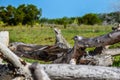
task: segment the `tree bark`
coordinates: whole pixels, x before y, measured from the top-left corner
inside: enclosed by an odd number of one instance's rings
[[[9,32],[7,31],[1,31],[0,34],[0,42],[5,45],[8,46],[9,44]],[[1,57],[2,54],[0,52],[0,63],[2,63],[3,59]]]
[[[18,72],[22,75],[23,74],[27,80],[28,77],[30,79],[31,78],[31,74],[28,68],[28,65],[30,65],[17,56],[11,51],[6,47],[8,46],[3,45],[5,44],[0,43],[0,50],[2,54],[2,57],[5,59],[17,69],[18,69]]]
[[[55,44],[59,46],[61,48],[67,48],[67,49],[72,47],[70,45],[62,35],[61,32],[62,31],[56,28],[54,28],[55,36],[56,36],[56,40]]]
[[[94,55],[98,55],[102,54],[102,52],[104,49],[104,47],[110,45],[120,42],[120,30],[118,29],[116,30],[115,30],[107,34],[100,36],[92,38],[86,38],[79,36],[75,36],[74,38],[75,42],[73,50],[72,59],[70,61],[71,64],[77,64],[77,60],[81,57],[85,55],[86,53],[85,49],[88,48],[92,47],[96,47],[94,51],[92,51]],[[103,53],[108,53],[108,51],[104,51]],[[113,55],[112,52],[111,54]]]
[[[37,64],[30,65],[32,64],[28,63],[27,63],[17,56],[12,52],[4,45],[1,43],[0,44],[0,50],[2,54],[2,57],[8,61],[8,62],[12,67],[13,68],[8,67],[8,69],[16,68],[11,72],[13,72],[15,70],[16,73],[11,75],[11,76],[16,74],[19,75],[18,77],[20,77],[21,74],[24,78],[22,79],[33,80],[33,79],[36,80],[50,80],[46,73],[44,72],[45,71],[40,68],[42,67],[37,66]],[[36,74],[37,76],[39,72],[41,77],[42,76],[40,79],[38,78],[39,76],[36,77]],[[7,74],[1,77],[4,77],[8,74],[6,73]],[[34,76],[31,75],[35,75],[35,77],[34,79]],[[8,70],[7,70],[8,72],[10,71]],[[46,75],[47,77],[48,78],[45,77]]]
[[[41,73],[38,72],[41,72],[41,68],[43,70],[49,75],[50,79],[49,78],[43,79],[44,80],[51,80],[49,79],[54,80],[119,80],[120,78],[120,70],[119,68],[111,67],[94,66],[84,65],[76,65],[60,64],[42,64],[44,65],[39,64],[36,66],[32,65],[37,68],[33,68],[35,69],[33,70],[36,71],[31,74],[38,76],[38,79],[35,78],[34,80],[42,80],[42,78],[44,78],[46,77],[42,75],[41,77]],[[14,77],[11,75],[11,71],[8,66],[4,67],[6,66],[3,67],[3,65],[0,65],[0,73],[2,73],[0,77],[0,80],[10,80]]]
[[[102,51],[102,55],[103,54],[114,56],[120,55],[120,48],[117,48],[113,49],[106,49]]]
[[[47,74],[42,72],[44,72],[44,69],[49,75],[52,80],[82,80],[80,79],[85,80],[104,80],[102,79],[107,80],[119,80],[120,78],[120,74],[119,76],[120,70],[120,69],[117,68],[96,66],[91,66],[75,65],[58,64],[40,65],[34,64],[32,65],[28,63],[27,63],[20,58],[18,57],[5,46],[4,44],[0,43],[0,50],[2,54],[2,57],[6,59],[7,59],[8,63],[13,64],[9,66],[14,66],[12,68],[18,69],[17,70],[17,74],[21,75],[25,75],[22,77],[26,77],[23,79],[27,78],[25,79],[30,79],[32,80],[32,77],[34,77],[34,80],[50,80],[48,76],[47,75],[47,79],[45,78],[44,77],[44,73],[45,75]],[[3,80],[1,79],[6,80],[4,79],[8,80],[10,80],[4,77],[6,77],[9,75],[7,75],[10,71],[11,73],[11,68],[8,66],[5,66],[1,67],[0,65],[0,73],[3,73],[6,75],[4,75],[0,76],[0,79]],[[43,47],[39,50],[42,50],[49,53],[49,52],[53,52],[50,54],[54,54],[57,52],[55,51],[54,50],[54,49],[58,49],[58,54],[60,49],[60,51],[64,50],[60,48],[58,48],[55,46],[41,46]],[[80,46],[75,46],[74,45],[74,49],[76,49],[76,51],[73,52],[75,53],[77,51],[77,53],[86,53],[83,51],[85,51],[84,47]],[[110,35],[113,35],[113,33],[115,38],[115,34],[117,34],[118,36],[118,33],[115,33],[114,32]],[[69,54],[73,50],[69,51],[67,50],[68,51],[64,51],[67,52]],[[9,79],[14,78],[10,76],[12,76],[10,73]],[[108,51],[104,51],[102,52],[108,54]],[[116,42],[117,41],[119,41],[117,36]],[[99,38],[102,40],[102,38],[105,38],[103,37]],[[119,49],[118,51],[114,51],[119,53]],[[14,70],[12,70],[12,74],[13,72],[14,74]],[[107,44],[101,43],[104,45],[106,45]],[[66,56],[65,56],[62,58],[66,58]],[[35,46],[32,48],[29,49],[33,49]],[[4,73],[3,70],[4,70],[6,72]],[[116,43],[114,42],[113,42],[111,43]],[[98,46],[96,47],[101,47],[99,46]],[[80,47],[80,49],[79,51],[79,47]],[[109,40],[108,37],[107,39]],[[29,50],[28,47],[27,49]],[[40,72],[40,77],[39,75]],[[113,55],[112,53],[111,55]],[[99,59],[98,57],[97,59]],[[42,66],[42,70],[41,68]],[[6,68],[4,69],[2,68]],[[78,41],[79,43],[79,40]],[[65,50],[67,49],[64,49]],[[2,72],[1,71],[2,69]]]
[[[113,31],[107,34],[100,36],[92,38],[86,38],[79,36],[75,36],[74,38],[75,42],[78,42],[77,46],[75,43],[75,46],[88,48],[89,47],[99,47],[103,46],[110,45],[120,42],[120,30],[116,30],[114,31]]]
[[[40,45],[28,44],[20,43],[16,43],[10,44],[13,46],[8,48],[11,48],[16,50],[12,50],[18,55],[24,57],[35,59],[47,61],[53,61],[53,63],[67,63],[76,64],[97,65],[108,66],[112,65],[113,61],[112,56],[120,54],[119,51],[119,49],[104,49],[104,46],[108,45],[106,43],[108,39],[109,42],[113,40],[112,44],[113,43],[116,43],[115,40],[118,41],[119,41],[119,35],[120,31],[118,30],[116,30],[105,35],[93,38],[85,38],[78,36],[75,37],[75,44],[73,48],[74,49],[72,49],[67,46],[68,44],[66,40],[65,40],[61,34],[61,31],[55,28],[54,30],[56,35],[56,45],[48,46],[47,44],[46,46]],[[96,47],[94,51],[90,52],[85,51],[86,47]],[[90,54],[90,56],[88,55],[85,57],[84,57],[86,54]],[[90,46],[86,46],[87,43]],[[64,44],[65,45],[60,45],[62,44],[60,43]],[[71,62],[71,58],[73,59]],[[95,44],[90,44],[93,43]],[[82,45],[84,46],[79,46]],[[58,44],[59,42],[60,44]],[[79,43],[80,42],[82,43]],[[102,45],[99,45],[100,44]],[[102,54],[104,55],[101,55]]]
[[[9,44],[9,32],[7,31],[1,31],[0,34],[0,42],[5,45],[8,46]]]
[[[76,65],[59,64],[58,64],[51,64],[47,65],[39,65],[42,66],[46,73],[48,73],[48,74],[52,80],[119,80],[120,78],[120,73],[119,75],[120,71],[120,70],[119,68],[107,67],[96,66]]]
[[[38,45],[34,46],[36,45],[32,45],[21,43],[23,44],[19,43],[19,45],[16,45],[18,46],[14,45],[15,46],[17,47],[15,48],[17,49],[13,52],[17,53],[15,54],[21,57],[24,57],[33,59],[42,60],[49,61],[53,61],[54,65],[56,62],[57,64],[60,63],[69,63],[72,56],[73,50],[71,49],[62,49],[54,45],[55,46],[39,46],[38,48]],[[119,48],[115,49],[103,49],[102,51],[98,51],[101,49],[97,48],[94,51],[86,53],[89,55],[84,54],[86,55],[84,56],[83,54],[83,56],[80,60],[76,61],[78,62],[77,64],[93,65],[109,66],[112,65],[113,61],[113,58],[112,57],[116,55],[119,55],[120,54],[120,50]],[[17,43],[12,43],[15,44],[16,44]],[[79,56],[79,51],[78,54]],[[13,44],[12,46],[13,47]]]

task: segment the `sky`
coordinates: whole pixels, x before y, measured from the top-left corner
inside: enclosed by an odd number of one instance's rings
[[[120,0],[4,0],[0,0],[0,6],[6,6],[11,5],[16,7],[20,5],[21,4],[32,4],[38,7],[38,8],[42,8],[42,17],[49,18],[54,18],[69,17],[75,17],[82,16],[88,13],[108,13],[114,11],[113,5],[116,3],[118,3],[118,1],[120,1]]]

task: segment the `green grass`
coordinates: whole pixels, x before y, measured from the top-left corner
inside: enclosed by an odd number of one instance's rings
[[[115,66],[120,67],[120,56],[115,56],[114,59],[113,66],[114,66],[117,67]]]
[[[53,45],[55,41],[55,35],[53,29],[49,27],[39,27],[41,26],[34,27],[30,28],[32,27],[22,26],[8,26],[6,27],[0,27],[0,31],[4,30],[8,30],[10,33],[10,42],[21,42],[35,44],[49,45]],[[63,35],[70,44],[73,45],[74,43],[73,39],[72,38],[76,35],[87,37],[93,37],[97,36],[102,35],[111,31],[111,26],[99,26],[95,25],[95,26],[82,25],[78,27],[67,27],[67,29],[64,29],[62,26],[58,28],[61,29]]]
[[[32,44],[47,45],[54,45],[55,41],[55,35],[53,29],[54,28],[43,26],[44,27],[38,26],[33,27],[25,26],[10,26],[4,27],[0,26],[0,31],[5,30],[6,30],[10,32],[10,42],[22,42]],[[74,42],[72,38],[77,35],[85,37],[94,37],[102,35],[107,33],[111,31],[112,31],[111,28],[113,26],[106,26],[96,25],[92,26],[88,25],[82,25],[78,27],[68,27],[65,29],[64,30],[63,26],[60,26],[57,28],[61,29],[62,33],[62,34],[69,43],[73,46],[74,44]],[[120,56],[116,56],[118,57],[115,57],[115,60],[113,66],[120,66]],[[112,45],[111,48],[120,47],[120,43],[118,44]],[[24,59],[29,62],[34,62],[33,60],[29,59]]]
[[[36,62],[40,63],[41,64],[50,64],[51,62],[50,61],[48,62],[43,61],[39,60],[35,60],[26,58],[21,58],[23,59],[27,62],[31,63]]]

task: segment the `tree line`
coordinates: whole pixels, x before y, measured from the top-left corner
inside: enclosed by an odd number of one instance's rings
[[[7,24],[10,25],[15,25],[22,24],[23,25],[28,24],[32,25],[36,22],[39,21],[40,18],[42,14],[42,9],[40,8],[39,10],[35,5],[29,4],[27,5],[23,4],[21,5],[20,5],[17,7],[11,6],[13,5],[8,5],[7,7],[3,6],[0,6],[0,21],[2,21]]]
[[[61,24],[59,25],[64,24],[62,25],[71,24],[79,24],[77,25],[83,24],[92,25],[96,24],[111,25],[120,23],[120,11],[116,11],[116,12],[105,13],[95,14],[91,13],[83,15],[85,16],[79,17],[69,17],[71,18],[66,17],[53,19],[43,18],[40,19],[40,22],[42,23],[57,24]]]
[[[69,17],[71,18],[66,17],[53,19],[43,18],[41,18],[40,22],[42,23],[46,23],[46,22],[50,24],[58,24],[60,25],[64,24],[62,25],[71,24],[79,24],[77,25],[83,24],[92,25],[96,24],[100,24],[101,23],[101,19],[99,18],[97,14],[90,13],[88,14],[87,14],[81,17]]]
[[[25,25],[27,24],[32,26],[36,23],[43,23],[54,24],[63,25],[65,26],[69,24],[78,24],[76,25],[85,24],[90,25],[99,24],[103,24],[107,25],[116,23],[120,23],[120,13],[119,11],[115,12],[108,13],[94,14],[93,13],[85,14],[86,15],[79,17],[81,16],[75,17],[67,17],[52,19],[45,18],[41,18],[42,14],[42,10],[41,8],[37,8],[35,5],[31,4],[25,5],[26,4],[22,4],[17,7],[11,6],[13,5],[8,5],[7,7],[3,6],[0,6],[0,21],[1,21],[6,24],[9,25],[18,25],[20,24]]]

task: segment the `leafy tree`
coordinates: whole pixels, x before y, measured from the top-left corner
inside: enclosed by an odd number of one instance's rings
[[[101,22],[99,18],[96,14],[87,14],[83,16],[82,19],[84,24],[92,25],[97,24],[99,24]]]
[[[42,12],[41,8],[39,9],[34,5],[30,4],[30,5],[21,4],[23,5],[21,5],[16,8],[10,5],[6,6],[8,7],[1,6],[0,9],[0,20],[1,20],[5,23],[9,24],[10,25],[16,25],[20,23],[25,24],[30,24],[32,27],[33,23],[34,25],[36,21],[37,22],[40,18],[42,14]]]
[[[24,12],[25,14],[24,21],[23,19],[23,24],[27,24],[26,23],[31,25],[32,26],[35,22],[36,21],[40,18],[41,14],[41,9],[38,10],[37,7],[31,4],[29,5],[27,5]]]
[[[7,11],[6,12],[7,20],[8,24],[13,25],[15,24],[15,19],[14,21],[15,15],[15,9],[16,11],[15,7],[14,7],[10,5],[9,4],[6,8]]]
[[[5,7],[3,6],[1,6],[0,9],[0,18],[4,23],[8,21],[9,19],[7,15],[7,11]]]
[[[19,23],[23,24],[23,21],[25,17],[25,11],[26,7],[25,4],[21,4],[23,5],[18,6],[16,10],[15,17],[16,24],[21,24]]]
[[[49,22],[47,18],[41,18],[40,21],[40,23],[44,23],[48,22],[49,24],[50,19]],[[52,22],[51,21],[51,23],[52,23]]]

